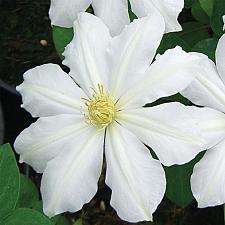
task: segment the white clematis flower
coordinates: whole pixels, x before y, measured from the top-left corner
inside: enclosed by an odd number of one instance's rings
[[[67,211],[74,212],[78,210],[95,195],[103,161],[103,151],[105,151],[107,165],[106,178],[106,184],[112,189],[111,204],[121,218],[131,222],[146,220],[152,220],[152,214],[156,209],[163,197],[166,186],[165,175],[162,166],[158,160],[153,159],[149,151],[143,143],[153,148],[163,165],[182,164],[192,159],[203,149],[204,141],[200,136],[199,130],[185,106],[177,103],[164,104],[150,108],[142,108],[145,103],[154,101],[158,98],[174,94],[184,89],[193,79],[198,62],[198,58],[185,52],[179,47],[167,51],[149,66],[154,57],[156,50],[164,33],[164,21],[156,12],[149,16],[135,21],[125,28],[119,36],[112,38],[107,27],[99,18],[87,13],[80,13],[74,24],[75,36],[71,43],[66,47],[64,64],[70,66],[70,76],[62,71],[59,66],[52,64],[43,65],[27,71],[24,75],[24,82],[16,89],[22,94],[23,102],[22,106],[35,117],[42,117],[19,135],[15,142],[15,149],[20,155],[20,161],[28,163],[38,172],[43,173],[41,188],[45,215],[52,216]]]
[[[73,22],[77,17],[78,13],[86,10],[91,4],[94,10],[95,15],[101,18],[104,22],[109,28],[112,35],[116,35],[121,32],[125,25],[129,24],[128,4],[128,0],[51,0],[51,3],[49,13],[52,25],[54,25],[68,28],[73,26]],[[179,14],[184,7],[184,0],[130,0],[132,11],[139,17],[147,16],[149,14],[156,12],[160,13],[166,23],[165,32],[171,32],[183,30],[177,20]]]
[[[191,100],[195,104],[212,108],[209,112],[204,111],[200,117],[199,110],[205,110],[200,108],[195,116],[200,122],[202,130],[205,134],[206,140],[208,140],[208,150],[200,161],[194,168],[193,174],[191,178],[191,185],[193,193],[197,201],[199,207],[204,207],[213,206],[225,203],[225,159],[225,86],[225,35],[223,35],[219,41],[216,52],[216,65],[206,56],[200,53],[196,53],[202,60],[202,69],[195,80],[191,84],[189,87],[182,92],[183,95]]]

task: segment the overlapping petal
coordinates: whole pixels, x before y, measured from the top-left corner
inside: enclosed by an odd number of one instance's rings
[[[208,149],[214,146],[220,142],[225,138],[225,114],[219,111],[209,108],[205,107],[203,108],[199,108],[192,106],[191,105],[189,113],[196,120],[199,128],[200,128],[201,132],[202,135],[207,142],[206,149]]]
[[[94,127],[88,126],[73,138],[73,136],[68,143],[68,145],[61,149],[61,153],[55,158],[48,163],[43,175],[41,185],[41,190],[44,210],[45,214],[51,217],[55,215],[66,211],[73,212],[80,210],[83,205],[91,200],[97,190],[97,183],[101,173],[103,158],[103,150],[104,130],[98,130]]]
[[[121,34],[113,39],[110,44],[109,51],[108,49],[109,54],[110,74],[109,73],[110,81],[110,89],[113,96],[118,99],[121,95],[125,93],[131,86],[135,85],[137,80],[139,80],[143,77],[143,73],[146,71],[154,57],[157,49],[159,45],[164,32],[164,21],[158,13],[155,13],[149,16],[135,21],[125,28]]]
[[[216,51],[216,63],[219,74],[224,83],[225,86],[225,62],[224,64],[225,56],[225,33],[219,40]]]
[[[119,100],[117,105],[119,109],[126,108],[136,108],[142,106],[146,104],[154,101],[162,97],[170,96],[179,92],[188,86],[193,80],[195,76],[198,69],[198,65],[199,61],[198,57],[185,52],[179,47],[175,47],[177,48],[167,50],[163,55],[157,57],[156,59],[146,72],[144,75],[142,80],[138,82],[129,89]],[[126,78],[129,80],[129,77]]]
[[[198,207],[202,208],[203,207],[214,206],[224,204],[225,200],[225,193],[224,189],[225,183],[225,151],[224,147],[225,145],[225,141],[222,141],[221,143],[212,148],[207,151],[202,159],[195,165],[193,173],[191,179],[191,186],[193,194],[196,199],[198,203]]]
[[[107,128],[106,143],[106,158],[107,162],[106,181],[107,185],[112,189],[111,204],[121,218],[131,222],[135,222],[145,220],[152,220],[152,214],[156,209],[163,197],[165,190],[165,175],[162,167],[159,161],[153,159],[150,154],[149,150],[130,132],[115,122],[116,123]]]
[[[211,109],[198,109],[193,107],[191,114],[198,122],[198,123],[203,135],[207,141],[207,148],[209,148],[202,159],[195,165],[191,180],[191,185],[193,194],[197,201],[199,207],[216,206],[214,205],[224,204],[225,200],[225,196],[224,187],[225,183],[224,174],[225,169],[224,164],[225,164],[224,149],[225,143],[224,139],[225,135],[225,88],[224,81],[225,69],[224,64],[225,36],[222,36],[217,46],[216,55],[217,69],[214,63],[202,54],[194,53],[203,59],[200,64],[201,68],[196,78],[187,89],[182,92],[182,94],[196,104],[211,107],[220,111],[216,111]]]
[[[184,0],[134,0],[130,0],[131,6],[133,11],[138,17],[142,17],[155,12],[159,12],[164,19],[164,20],[166,24],[166,32],[171,32],[178,31],[182,30],[182,29],[177,19],[179,14],[182,10],[184,7]]]
[[[49,161],[55,157],[64,149],[70,146],[71,140],[75,139],[78,134],[82,131],[88,126],[84,119],[84,115],[75,115],[63,114],[57,116],[45,117],[39,119],[33,124],[29,127],[21,132],[21,133],[17,138],[14,144],[15,149],[18,154],[20,154],[20,162],[25,162],[33,167],[38,173],[43,173],[46,166]]]
[[[90,4],[91,4],[92,0],[51,0],[51,2],[49,12],[49,16],[51,20],[51,24],[54,25],[68,28],[73,26],[73,23],[76,18],[78,13],[86,10]]]
[[[93,92],[92,88],[97,88],[98,84],[103,84],[107,85],[107,81],[109,73],[108,67],[106,59],[106,51],[110,41],[111,37],[107,28],[104,24],[99,18],[92,15],[88,13],[80,13],[77,19],[74,24],[74,30],[75,34],[73,39],[69,45],[66,48],[64,54],[65,58],[66,59],[62,62],[70,68],[70,74],[89,96],[91,96]]]
[[[23,104],[21,106],[31,113],[33,117],[37,117],[50,116],[61,114],[80,114],[81,98],[86,96],[85,94],[67,74],[61,70],[60,66],[53,64],[44,64],[46,65],[38,66],[29,70],[24,74],[24,81],[21,85],[17,86],[17,91],[19,91],[22,96]]]
[[[129,24],[130,22],[128,11],[128,1],[126,0],[93,0],[92,5],[93,6],[95,15],[101,18],[103,21],[109,28],[112,35],[117,35],[121,32],[125,25]]]
[[[112,35],[117,35],[121,32],[125,25],[129,23],[128,4],[127,0],[75,0],[77,1],[69,0],[51,0],[51,3],[49,13],[52,25],[64,27],[73,27],[73,22],[77,19],[77,15],[81,12],[85,11],[91,3],[94,10],[96,16],[100,17],[103,21],[109,28]],[[182,10],[184,6],[184,0],[160,0],[162,1],[154,0],[130,0],[131,6],[134,13],[139,17],[144,17],[155,13],[159,13],[166,23],[166,27],[165,31],[168,32],[180,31],[182,29],[178,21],[178,15]]]
[[[218,74],[217,70],[214,63],[206,56],[202,54],[198,53],[193,53],[196,55],[200,58],[202,59],[200,63],[200,67],[201,69],[197,71],[197,75],[195,80],[184,90],[180,93],[183,95],[194,103],[198,105],[201,105],[211,107],[220,111],[225,112],[225,86]]]
[[[189,114],[189,109],[182,105],[178,103],[168,103],[149,108],[142,108],[129,110],[125,110],[118,112],[118,116],[117,120],[124,126],[128,129],[132,131],[140,140],[153,149],[158,157],[161,163],[167,166],[175,164],[183,164],[190,161],[192,159],[201,151],[203,150],[206,143],[202,137],[196,122]]]
[[[76,1],[70,0],[51,0],[51,3],[49,11],[49,16],[51,20],[51,24],[56,26],[65,27],[69,28],[73,26],[73,22],[77,19],[78,14],[85,11],[91,4],[94,10],[95,15],[102,19],[104,23],[108,26],[112,35],[116,35],[120,33],[124,26],[130,22],[129,18],[128,9],[128,4],[127,0],[74,0]]]

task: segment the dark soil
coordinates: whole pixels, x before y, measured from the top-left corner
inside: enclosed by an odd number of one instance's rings
[[[22,82],[22,74],[27,70],[35,66],[50,62],[54,62],[59,63],[60,61],[54,48],[52,40],[50,21],[48,17],[49,0],[40,0],[36,1],[28,0],[0,0],[0,19],[1,23],[0,42],[0,78],[9,84],[16,85]]]
[[[22,74],[27,70],[35,66],[50,62],[60,64],[60,60],[55,50],[52,39],[50,22],[48,16],[49,0],[0,0],[0,19],[1,23],[0,40],[0,78],[9,84],[15,86],[22,82]],[[223,207],[218,207],[203,209],[197,209],[196,204],[194,200],[185,210],[176,206],[169,201],[164,199],[154,215],[154,223],[147,222],[138,224],[147,225],[153,224],[156,225],[223,225]],[[83,210],[73,215],[66,214],[72,225],[72,221],[77,218],[82,217],[83,225],[126,225],[130,224],[119,219],[115,212],[110,206],[109,202],[111,193],[110,189],[104,184],[104,173],[99,181],[99,191],[90,203],[84,206]],[[39,184],[40,177],[33,173],[30,177]]]

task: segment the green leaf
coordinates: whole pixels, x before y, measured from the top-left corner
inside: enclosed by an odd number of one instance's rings
[[[28,178],[21,174],[20,177],[20,192],[19,199],[17,203],[17,207],[20,208],[25,208],[23,207],[30,208],[33,204],[33,203],[39,200],[39,194],[38,190],[33,182]]]
[[[4,219],[9,213],[15,209],[17,201],[19,196],[20,184],[20,178],[19,171],[14,154],[9,144],[5,144],[5,145],[0,146],[0,220]]]
[[[170,96],[166,97],[163,97],[151,103],[147,103],[144,107],[151,107],[159,105],[164,103],[173,102],[180,102],[182,104],[187,105],[185,106],[192,105],[191,100],[190,102],[187,98],[183,97],[180,93]]]
[[[43,214],[43,202],[40,200],[36,201],[33,201],[33,203],[30,207],[30,208],[35,210]],[[52,222],[52,224],[56,224],[58,225],[58,222],[61,216],[59,215],[57,215],[55,216],[50,219]]]
[[[192,6],[197,0],[185,0],[185,8],[191,8]]]
[[[216,38],[210,38],[202,40],[195,45],[193,46],[192,51],[197,52],[203,53],[207,55],[211,60],[215,61],[215,53],[218,41],[218,39]]]
[[[18,208],[20,209],[17,209],[5,220],[4,225],[52,225],[52,222],[45,216],[39,212],[32,209],[22,208]]]
[[[211,16],[212,13],[215,0],[199,0],[199,2],[201,6],[201,8],[205,11],[208,16]]]
[[[82,225],[82,220],[80,219],[78,219],[75,223],[74,225]]]
[[[204,24],[208,24],[210,20],[209,16],[206,13],[202,8],[199,2],[200,1],[196,1],[193,5],[191,11],[194,18],[198,21]]]
[[[225,0],[215,0],[215,1],[212,13],[211,19],[210,23],[211,21],[211,26],[215,34],[218,34],[216,35],[221,36],[223,33],[223,23],[222,16],[225,15]]]
[[[199,22],[187,22],[182,25],[183,29],[184,30],[178,33],[180,37],[184,40],[192,47],[198,42],[202,40],[203,39],[210,38],[209,27],[208,25],[205,25]]]
[[[53,26],[53,41],[58,54],[62,60],[63,59],[65,58],[62,55],[63,51],[64,53],[65,48],[71,41],[73,37],[73,28],[64,28],[56,26]]]
[[[60,216],[58,220],[56,225],[70,225],[69,221],[63,216]],[[77,225],[76,222],[75,225]],[[82,225],[82,224],[81,223],[81,225]]]
[[[176,47],[177,45],[182,47],[185,51],[189,51],[190,50],[190,46],[178,35],[175,33],[167,33],[169,34],[165,34],[163,37],[159,47],[157,51],[157,53],[162,54],[168,49],[170,49]]]
[[[30,208],[42,213],[43,213],[43,204],[41,200],[39,200],[34,202],[33,202]]]
[[[193,169],[194,165],[203,157],[204,153],[205,152],[201,153],[194,159],[190,162],[186,164],[182,165],[176,165],[169,167],[164,167],[165,169],[167,182],[166,197],[178,206],[185,208],[193,199],[193,196],[191,190],[190,183],[190,179]]]
[[[128,7],[129,17],[131,22],[135,19],[137,19],[137,17],[133,12],[131,8],[131,5],[129,0],[128,1]]]

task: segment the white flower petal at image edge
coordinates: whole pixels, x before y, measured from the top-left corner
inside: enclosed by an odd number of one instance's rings
[[[225,14],[223,17],[223,24],[224,22],[223,30],[225,30]]]
[[[109,28],[112,35],[116,35],[120,33],[124,27],[126,25],[130,23],[128,12],[128,4],[127,0],[70,0],[51,0],[50,8],[49,11],[49,15],[52,25],[69,28],[73,27],[73,23],[77,18],[78,13],[86,11],[88,7],[89,7],[91,3],[94,10],[96,16],[100,17]]]
[[[195,108],[191,107],[191,113],[200,123],[201,128],[205,135],[205,137],[208,142],[208,149],[201,160],[195,165],[193,173],[191,177],[191,185],[192,191],[195,197],[198,202],[198,207],[202,208],[206,207],[219,205],[224,204],[225,200],[225,195],[224,191],[225,179],[224,175],[225,167],[224,169],[225,158],[225,154],[224,150],[225,144],[225,114],[210,108]]]
[[[202,159],[195,165],[193,174],[191,177],[192,191],[194,195],[198,202],[198,207],[201,208],[220,205],[225,203],[225,195],[224,190],[225,178],[224,174],[225,170],[224,166],[225,164],[224,150],[225,142],[224,140],[207,151]]]
[[[194,103],[198,105],[210,107],[217,110],[216,114],[207,114],[204,112],[200,118],[198,111],[196,116],[193,110],[191,114],[199,121],[202,127],[202,131],[208,141],[208,150],[201,160],[196,165],[194,168],[193,174],[191,178],[191,185],[193,194],[197,201],[199,207],[204,207],[220,205],[225,203],[225,175],[225,120],[225,62],[225,34],[220,39],[216,51],[216,65],[205,55],[198,53],[192,53],[196,55],[196,54],[202,59],[201,64],[201,69],[195,79],[184,91],[180,92]],[[210,138],[217,135],[217,141],[215,142]]]
[[[130,0],[132,10],[139,18],[145,16],[154,12],[154,11],[158,11],[163,17],[166,25],[165,33],[179,31],[183,30],[182,29],[182,28],[178,21],[178,17],[180,13],[184,7],[184,0]]]
[[[51,0],[49,15],[51,20],[51,24],[62,27],[66,27],[68,28],[73,26],[73,23],[77,18],[78,13],[86,10],[91,4],[94,10],[95,15],[101,18],[103,21],[109,28],[112,35],[117,35],[121,32],[125,25],[129,24],[128,4],[127,0],[66,0]],[[148,15],[157,12],[163,17],[166,25],[165,32],[173,32],[182,30],[182,29],[177,19],[179,14],[184,7],[184,0],[131,0],[131,6],[134,13],[140,18]]]
[[[146,109],[142,107],[147,102],[179,92],[192,82],[199,64],[198,57],[188,54],[178,47],[167,51],[164,55],[160,56],[149,66],[149,60],[152,61],[164,32],[164,22],[161,16],[156,12],[149,16],[136,20],[123,30],[120,36],[112,38],[106,26],[99,18],[87,13],[80,13],[74,24],[75,34],[74,38],[64,51],[65,58],[64,62],[70,69],[69,75],[62,71],[58,65],[50,64],[43,65],[27,71],[24,75],[24,82],[16,89],[21,93],[23,102],[22,106],[35,117],[40,117],[36,122],[22,132],[15,141],[15,149],[20,155],[20,161],[28,163],[38,172],[43,172],[41,188],[45,214],[51,217],[66,211],[74,212],[78,210],[94,196],[97,190],[97,184],[103,162],[103,155],[105,152],[107,165],[106,178],[106,183],[112,190],[111,204],[121,218],[130,222],[136,222],[146,220],[152,220],[152,214],[162,199],[165,192],[166,184],[165,175],[160,161],[153,159],[149,151],[143,143],[153,148],[163,164],[168,165],[185,163],[194,158],[204,147],[206,141],[202,138],[195,120],[189,116],[190,109],[178,103],[170,103]],[[128,89],[134,89],[135,98],[131,97],[133,93],[129,90],[130,96],[126,94]],[[154,23],[159,24],[156,30]]]

